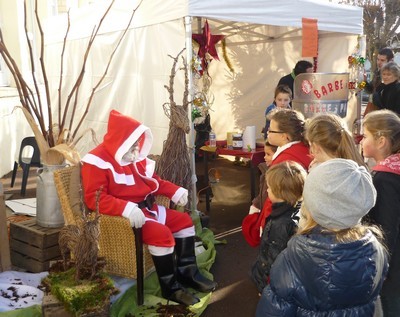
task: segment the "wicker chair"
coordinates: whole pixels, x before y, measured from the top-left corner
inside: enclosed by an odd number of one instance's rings
[[[130,225],[129,220],[123,217],[113,216],[101,215],[100,222],[99,255],[105,258],[106,262],[105,271],[110,274],[131,278],[137,278],[140,272],[147,272],[154,267],[151,256],[146,246],[143,248],[141,241],[141,233],[135,236],[134,231]],[[81,205],[80,191],[81,185],[80,166],[72,166],[58,170],[54,172],[54,178],[64,217],[65,225],[72,224],[78,224],[82,221],[80,204]],[[138,304],[143,304],[143,292],[139,290],[143,287],[143,276],[139,276],[137,281],[138,289]],[[169,198],[162,196],[156,197],[156,203],[160,205],[169,206]],[[135,244],[142,246],[139,250],[136,248]],[[141,293],[142,298],[139,298],[139,293]]]

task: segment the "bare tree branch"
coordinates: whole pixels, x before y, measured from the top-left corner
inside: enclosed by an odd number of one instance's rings
[[[140,1],[140,2],[132,12],[130,19],[116,46],[110,56],[108,63],[102,76],[98,82],[93,88],[85,109],[85,110],[77,126],[72,134],[72,138],[73,140],[76,136],[84,120],[87,115],[91,105],[94,95],[94,94],[104,79],[107,73],[112,61],[115,54],[120,45],[128,30],[133,20],[133,18],[142,1]],[[72,132],[72,125],[74,116],[72,116],[70,123],[70,129]],[[77,107],[74,107],[74,109],[73,113],[75,113],[75,108]]]
[[[70,27],[70,12],[68,9],[67,16],[67,28],[63,41],[63,45],[61,54],[60,59],[60,75],[58,91],[58,125],[60,128],[61,124],[61,120],[62,104],[62,88],[64,69],[63,71],[64,63],[64,57],[67,39],[69,33]],[[62,131],[63,130],[59,129],[59,136],[61,135]]]
[[[36,97],[35,99],[33,94],[32,97],[35,107],[39,109],[40,116],[43,117],[43,111],[41,103],[40,92],[37,82],[36,77],[35,68],[35,64],[33,56],[33,51],[30,39],[29,39],[27,26],[26,9],[26,1],[24,1],[24,23],[25,35],[28,48],[30,56],[31,70],[32,77],[37,97],[37,105],[36,102]]]
[[[88,41],[87,46],[83,55],[83,61],[79,74],[68,93],[64,104],[62,96],[66,90],[63,86],[64,64],[68,35],[70,30],[70,18],[69,11],[67,15],[68,21],[66,32],[63,40],[63,44],[60,59],[60,77],[58,85],[58,122],[57,137],[53,128],[53,117],[51,102],[50,88],[47,77],[45,61],[44,34],[38,12],[38,1],[35,0],[35,21],[40,33],[40,68],[43,80],[46,97],[47,109],[47,115],[42,107],[42,103],[36,70],[35,58],[29,35],[29,31],[27,27],[26,6],[26,0],[24,0],[24,29],[29,52],[30,64],[34,87],[34,92],[29,86],[23,77],[15,60],[13,59],[4,42],[3,36],[0,27],[0,55],[2,56],[14,79],[24,114],[33,130],[40,146],[42,158],[46,162],[58,162],[60,158],[52,154],[52,147],[56,152],[62,148],[65,153],[65,145],[73,151],[73,146],[81,137],[74,140],[89,110],[96,91],[100,86],[108,71],[115,54],[132,23],[134,14],[141,4],[142,1],[134,8],[127,25],[110,56],[103,75],[98,82],[92,89],[91,93],[83,113],[76,128],[72,131],[79,101],[79,94],[84,77],[87,63],[92,46],[105,19],[114,4],[115,0],[111,1],[101,18],[98,25],[94,27]],[[60,145],[56,150],[55,144]],[[47,128],[45,123],[50,123]],[[67,124],[69,128],[64,128]]]

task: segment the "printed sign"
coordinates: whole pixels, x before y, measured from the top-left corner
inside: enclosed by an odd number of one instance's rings
[[[304,73],[296,76],[294,83],[294,98],[292,104],[294,109],[303,113],[306,118],[312,117],[315,113],[332,112],[342,117],[346,116],[347,112],[349,73]]]

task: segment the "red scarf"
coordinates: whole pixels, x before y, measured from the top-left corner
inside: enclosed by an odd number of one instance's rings
[[[378,171],[394,173],[395,174],[400,175],[400,153],[390,155],[383,160],[381,161],[375,166],[373,168],[374,171]]]

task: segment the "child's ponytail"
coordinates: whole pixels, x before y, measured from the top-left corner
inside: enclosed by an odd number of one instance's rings
[[[353,138],[351,134],[340,117],[331,113],[323,113],[325,114],[320,114],[308,120],[306,124],[306,138],[309,142],[318,144],[325,152],[333,157],[353,160],[361,166],[366,166],[363,159],[356,146]]]

